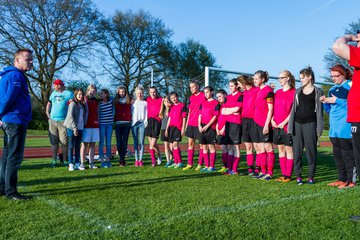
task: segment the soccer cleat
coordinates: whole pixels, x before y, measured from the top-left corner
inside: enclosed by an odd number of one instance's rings
[[[203,168],[202,167],[201,165],[196,165],[198,166],[194,169],[197,171],[199,171]]]
[[[110,161],[107,161],[106,163],[109,168],[113,166],[112,165]]]
[[[31,200],[32,197],[30,196],[25,196],[17,192],[13,194],[5,197],[7,198],[7,199],[15,201],[22,201]]]
[[[215,172],[216,169],[211,167],[207,168],[204,169],[206,169],[205,172]]]
[[[258,176],[255,178],[260,179],[264,177],[265,177],[266,174],[264,174],[260,172]]]
[[[185,168],[182,169],[185,171],[192,169],[193,166],[188,164]]]
[[[259,179],[262,180],[266,180],[267,181],[272,179],[273,177],[269,174],[267,174],[263,177]]]
[[[74,171],[75,170],[74,165],[75,164],[70,163],[69,166],[68,170],[70,171]]]
[[[260,174],[256,172],[255,171],[251,177],[256,179],[259,175]]]
[[[291,178],[289,177],[285,177],[283,181],[281,182],[286,183],[287,183],[291,181]]]
[[[106,161],[102,161],[101,164],[101,168],[108,168],[107,162]]]
[[[158,157],[157,160],[157,165],[161,165],[162,161],[160,157]]]
[[[228,171],[228,168],[224,167],[223,167],[219,170],[217,171],[220,173],[222,173]]]
[[[352,182],[349,182],[343,185],[341,185],[337,188],[341,189],[346,188],[351,188],[356,186],[356,183]]]
[[[178,165],[174,163],[170,165],[169,164],[168,168],[174,168]]]
[[[165,168],[166,168],[170,167],[173,163],[173,161],[171,160],[169,161],[165,164]]]
[[[201,169],[200,168],[200,172],[205,173],[203,172],[207,172],[207,169],[209,168],[205,167]]]
[[[180,164],[175,164],[177,165],[173,167],[176,169],[183,168],[184,166],[184,164],[182,163],[178,163]]]
[[[311,184],[309,185],[315,184],[315,183],[314,179],[308,179],[307,184]]]
[[[301,178],[298,178],[297,181],[297,185],[300,185],[298,186],[303,185],[303,182]]]
[[[84,164],[82,164],[79,166],[79,170],[85,170],[86,169]]]
[[[138,166],[141,167],[145,166],[143,165],[143,161],[141,160],[138,161]]]
[[[51,166],[54,167],[56,167],[57,163],[57,161],[56,160],[52,160],[51,162]]]
[[[275,182],[283,182],[285,179],[285,177],[281,176],[283,177],[280,177],[276,179],[275,178]]]
[[[341,185],[346,185],[346,182],[341,181],[338,181],[334,182],[327,184],[327,186],[336,187],[343,186]]]
[[[92,163],[90,164],[89,165],[89,169],[97,169],[98,167]]]

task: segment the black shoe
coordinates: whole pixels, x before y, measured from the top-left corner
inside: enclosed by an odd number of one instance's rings
[[[33,197],[27,196],[25,196],[18,193],[17,193],[7,196],[7,199],[17,201],[29,200]]]

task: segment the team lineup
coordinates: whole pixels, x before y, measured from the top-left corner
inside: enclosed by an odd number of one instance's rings
[[[346,66],[338,64],[329,69],[334,85],[325,97],[323,90],[315,85],[315,75],[310,66],[299,71],[301,86],[295,90],[295,79],[292,73],[286,70],[280,72],[278,79],[281,88],[274,93],[274,89],[267,85],[269,77],[266,71],[259,70],[251,76],[242,75],[228,82],[229,93],[222,89],[214,91],[211,86],[206,86],[200,91],[199,81],[190,82],[191,95],[184,104],[176,91],[162,98],[154,87],[149,87],[147,99],[143,87],[137,86],[134,90],[134,97],[131,97],[126,87],[119,87],[112,99],[108,89],[101,89],[98,98],[96,85],[90,84],[85,92],[81,89],[77,89],[73,92],[66,90],[64,82],[58,78],[53,83],[53,91],[45,108],[49,124],[49,135],[52,152],[52,165],[57,166],[59,145],[62,147],[63,159],[68,165],[69,171],[86,169],[87,154],[90,169],[98,168],[94,163],[95,143],[99,141],[99,154],[102,168],[111,167],[111,140],[113,129],[115,129],[117,151],[119,155],[119,167],[127,166],[126,158],[130,130],[134,141],[134,167],[143,167],[145,137],[147,135],[152,168],[161,164],[163,158],[158,143],[159,137],[163,142],[166,161],[165,167],[188,171],[192,169],[204,172],[221,172],[227,175],[237,175],[240,161],[240,143],[244,143],[246,151],[246,162],[249,176],[266,181],[274,178],[275,161],[279,162],[282,176],[274,180],[280,182],[290,182],[296,178],[296,185],[302,185],[304,176],[308,184],[315,184],[317,157],[317,144],[324,128],[323,109],[329,114],[330,124],[329,136],[333,146],[333,155],[338,174],[338,180],[327,185],[342,188],[350,188],[356,186],[356,176],[360,176],[360,94],[359,84],[360,74],[360,33],[354,35],[349,34],[337,39],[331,48],[335,54],[348,61],[350,66],[354,68],[353,74]],[[29,49],[19,49],[14,55],[14,65],[6,68],[1,72],[0,93],[2,97],[0,107],[1,126],[4,133],[4,145],[0,168],[0,194],[11,200],[27,200],[32,197],[21,195],[17,190],[18,170],[23,159],[27,128],[31,118],[31,105],[26,72],[33,68],[33,52]],[[221,150],[222,169],[215,169],[216,155],[215,145],[219,145]],[[187,155],[181,152],[180,143],[185,135],[188,141]],[[308,174],[302,172],[302,157],[304,149],[308,165]],[[199,152],[198,163],[194,163],[195,144],[199,144]],[[278,147],[278,159],[274,153],[273,144]],[[183,159],[186,155],[187,161],[185,166]],[[355,47],[348,42],[357,42]]]

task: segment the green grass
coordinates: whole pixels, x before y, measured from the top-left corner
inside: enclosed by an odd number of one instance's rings
[[[358,188],[339,190],[325,185],[331,181],[335,180],[337,176],[329,148],[320,148],[316,184],[297,186],[294,181],[286,184],[256,180],[244,175],[246,171],[244,158],[241,163],[241,176],[226,176],[219,174],[202,174],[193,170],[186,172],[178,169],[166,169],[162,167],[151,168],[147,155],[145,168],[136,168],[130,165],[124,168],[97,169],[82,171],[68,172],[66,167],[49,168],[49,159],[35,159],[23,162],[19,175],[19,189],[22,193],[35,196],[33,200],[26,202],[16,202],[0,199],[1,212],[0,217],[0,239],[357,239],[360,233],[360,223],[349,220],[350,215],[360,215],[359,202],[360,193]],[[274,176],[279,176],[278,166]],[[304,173],[308,170],[305,166]]]

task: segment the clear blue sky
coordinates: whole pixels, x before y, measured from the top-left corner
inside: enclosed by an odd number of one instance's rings
[[[134,11],[141,9],[147,11],[155,17],[162,19],[166,26],[174,31],[172,39],[175,43],[182,42],[189,38],[193,38],[206,46],[215,57],[218,65],[225,69],[252,73],[259,69],[266,70],[272,75],[277,75],[281,70],[286,69],[291,70],[297,79],[300,69],[310,64],[313,68],[317,77],[326,73],[324,66],[323,57],[332,44],[335,38],[342,35],[349,24],[359,18],[360,0],[301,0],[296,1],[290,0],[226,0],[222,1],[208,0],[94,0],[100,11],[106,15],[113,15],[116,10],[124,11],[130,9]]]

